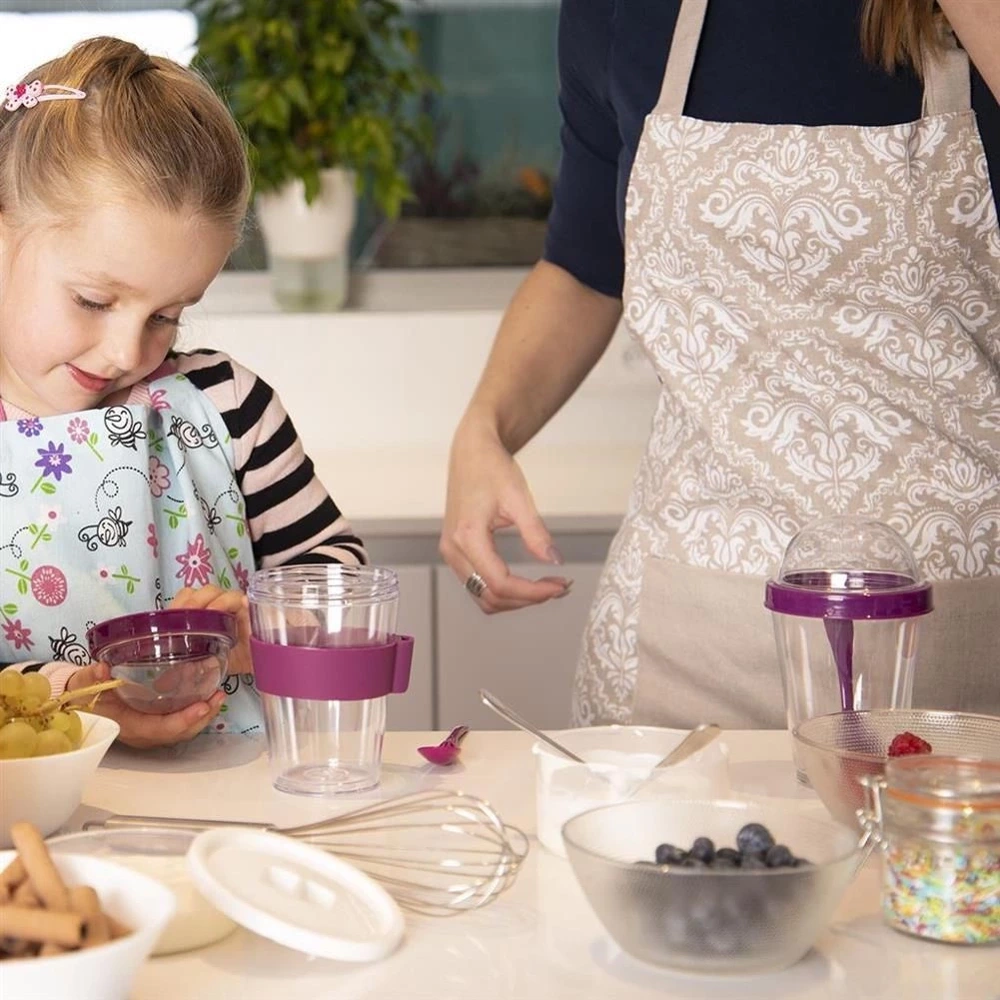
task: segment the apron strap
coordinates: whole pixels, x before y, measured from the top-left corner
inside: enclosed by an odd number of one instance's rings
[[[924,88],[922,112],[923,117],[935,115],[965,112],[971,110],[971,75],[969,58],[965,50],[959,47],[952,31],[948,29],[944,33],[942,41],[945,48],[936,47],[923,53]]]
[[[656,110],[676,116],[683,114],[694,63],[698,48],[707,7],[708,0],[682,0],[674,31]]]

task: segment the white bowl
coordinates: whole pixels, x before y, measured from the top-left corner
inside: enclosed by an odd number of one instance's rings
[[[224,938],[237,928],[237,924],[206,900],[195,886],[188,871],[186,855],[197,835],[197,831],[149,827],[132,827],[125,829],[97,829],[53,838],[48,843],[49,851],[74,855],[96,856],[151,877],[168,887],[176,896],[176,913],[160,936],[151,953],[153,957],[190,951],[208,946]]]
[[[681,795],[686,798],[722,797],[729,794],[728,749],[721,737],[686,760],[651,776],[651,769],[687,736],[687,731],[652,727],[604,726],[567,730],[552,734],[556,740],[585,760],[587,764],[577,764],[540,742],[535,743],[537,830],[540,843],[555,855],[567,857],[561,831],[564,824],[573,817],[594,808],[652,795]]]
[[[11,847],[9,831],[13,823],[23,821],[33,823],[44,837],[50,835],[68,820],[80,803],[85,783],[95,771],[119,732],[119,724],[109,719],[87,713],[80,713],[85,735],[81,748],[66,753],[39,757],[0,760],[0,847]]]
[[[101,946],[56,956],[5,960],[0,967],[0,988],[3,996],[18,1000],[54,1000],[58,998],[77,1000],[127,1000],[135,975],[174,912],[175,900],[172,892],[155,880],[99,858],[60,854],[54,854],[54,862],[68,885],[90,885],[97,892],[103,910],[133,930],[131,934]],[[0,868],[4,867],[16,856],[14,851],[0,852]]]

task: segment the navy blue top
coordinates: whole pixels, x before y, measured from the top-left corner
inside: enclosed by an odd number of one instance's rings
[[[559,31],[560,96],[562,156],[544,256],[589,286],[608,295],[620,297],[624,270],[622,236],[625,191],[644,121],[658,98],[680,0],[562,0]],[[917,120],[921,113],[922,85],[913,73],[904,70],[891,75],[867,62],[861,51],[859,22],[862,0],[710,0],[684,114],[704,120],[817,126],[829,124],[886,125]],[[986,149],[995,196],[1000,196],[1000,108],[978,73],[973,74],[973,103]]]

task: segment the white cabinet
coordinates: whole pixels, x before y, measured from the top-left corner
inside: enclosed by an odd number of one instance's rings
[[[409,690],[404,695],[393,695],[388,698],[387,729],[425,731],[433,728],[435,686],[433,672],[434,655],[433,592],[433,569],[428,565],[394,567],[399,576],[400,598],[397,632],[413,636],[415,641]]]
[[[438,703],[438,726],[444,730],[461,723],[484,729],[510,728],[479,701],[478,689],[487,688],[529,720],[544,728],[562,728],[569,725],[572,682],[585,624],[601,569],[600,563],[570,563],[559,570],[575,582],[569,596],[536,607],[490,616],[482,613],[447,567],[436,568]],[[514,573],[531,577],[538,574],[538,564],[510,566]]]

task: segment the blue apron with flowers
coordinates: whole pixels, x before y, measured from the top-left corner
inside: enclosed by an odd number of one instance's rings
[[[244,502],[236,483],[232,444],[221,415],[184,375],[172,373],[149,383],[150,405],[118,405],[63,415],[0,421],[0,661],[61,660],[82,664],[90,661],[85,632],[96,621],[166,606],[179,589],[214,584],[225,589],[246,589],[254,564]],[[251,677],[230,676],[226,683],[226,703],[209,730],[249,733],[262,730],[260,704]]]

